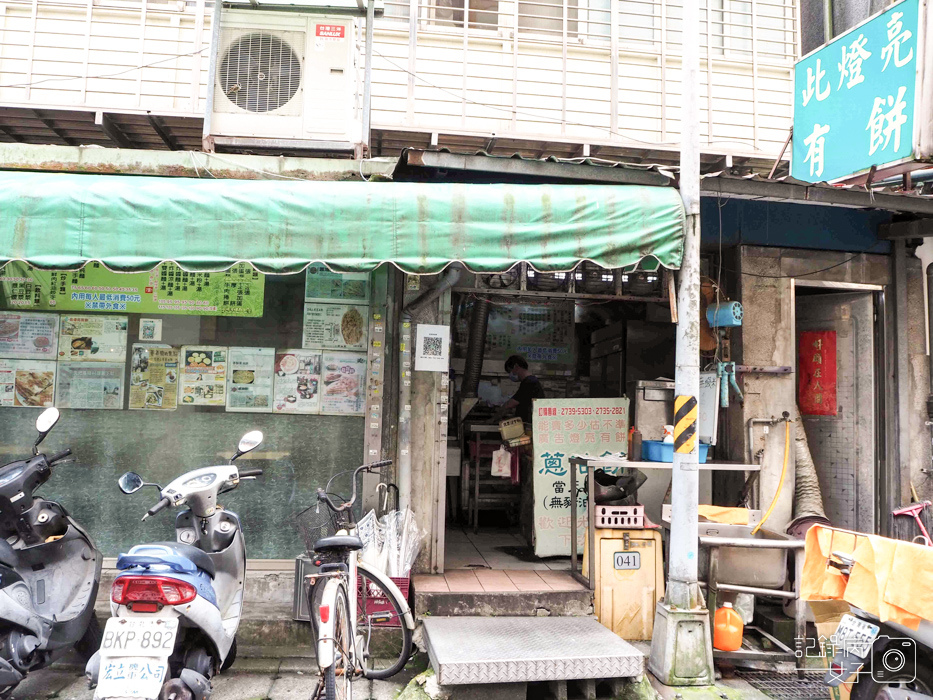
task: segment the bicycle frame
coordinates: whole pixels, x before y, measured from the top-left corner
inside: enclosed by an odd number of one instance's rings
[[[330,611],[335,611],[340,582],[345,582],[348,601],[350,636],[354,640],[353,649],[347,650],[350,655],[350,662],[355,671],[365,675],[363,666],[360,662],[367,650],[368,638],[364,640],[365,635],[358,632],[357,627],[358,593],[357,583],[359,571],[363,571],[399,603],[405,626],[413,632],[415,628],[414,617],[403,594],[386,574],[358,560],[358,552],[350,551],[347,558],[347,572],[339,571],[308,575],[312,587],[324,583],[324,589],[320,601],[322,606],[329,606]],[[335,642],[335,625],[336,615],[331,614],[326,622],[319,620],[317,646],[317,664],[322,671],[334,664],[336,655]],[[354,534],[355,526],[349,530],[347,534]],[[317,615],[318,611],[310,610],[310,615]]]

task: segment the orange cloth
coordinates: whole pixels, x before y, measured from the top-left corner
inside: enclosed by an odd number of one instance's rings
[[[727,524],[745,525],[749,525],[749,511],[745,508],[735,508],[707,505],[699,505],[698,509],[699,515],[710,521]]]
[[[912,612],[925,619],[930,620],[933,613],[933,548],[908,542],[897,542],[891,571],[908,573],[899,577],[899,585],[887,588],[885,596],[886,602]]]
[[[933,548],[872,535],[866,535],[815,525],[807,533],[801,592],[801,597],[806,600],[841,599],[874,615],[884,622],[891,621],[916,630],[922,619],[933,620]],[[836,568],[829,566],[827,562],[833,551],[851,556],[856,562],[848,579]]]
[[[832,551],[850,554],[855,550],[856,534],[819,526],[813,526],[807,531],[806,538],[805,557],[801,587],[801,597],[806,600],[842,599],[845,589],[845,579],[840,571],[827,565],[827,561]]]

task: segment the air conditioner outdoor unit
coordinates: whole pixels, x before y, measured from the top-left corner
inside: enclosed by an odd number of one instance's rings
[[[225,11],[222,16],[220,43],[217,48],[213,102],[208,145],[220,149],[228,147],[281,150],[350,151],[361,142],[361,116],[358,105],[359,85],[355,58],[357,54],[353,18],[344,16],[258,11]]]

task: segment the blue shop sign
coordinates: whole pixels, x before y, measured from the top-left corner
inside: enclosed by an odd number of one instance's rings
[[[810,182],[839,180],[867,170],[914,159],[915,113],[918,97],[920,0],[903,0],[847,32],[801,60],[795,66],[794,130],[791,175],[796,178]]]

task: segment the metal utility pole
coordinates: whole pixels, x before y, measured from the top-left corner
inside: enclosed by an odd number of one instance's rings
[[[371,157],[371,104],[372,82],[373,41],[375,9],[375,0],[369,0],[366,9],[365,50],[364,87],[362,123],[362,132],[364,157]]]
[[[699,51],[700,14],[698,0],[687,0],[683,5],[683,39],[680,188],[686,214],[684,252],[679,278],[676,347],[674,454],[672,469],[672,510],[668,584],[664,601],[658,604],[648,667],[660,681],[668,685],[708,685],[714,683],[714,674],[708,612],[698,584],[698,432],[700,289],[700,238]]]

